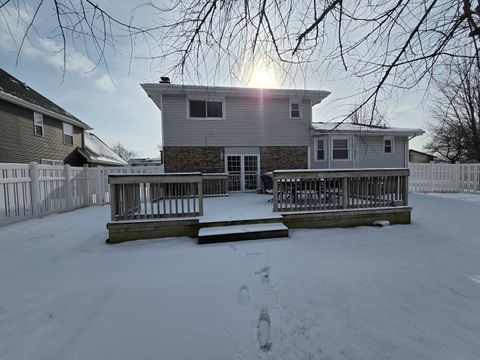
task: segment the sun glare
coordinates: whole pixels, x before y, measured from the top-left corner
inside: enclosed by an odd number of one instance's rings
[[[259,69],[255,71],[252,81],[253,83],[252,85],[256,87],[262,88],[266,88],[273,87],[273,77],[271,73],[270,74],[267,70],[261,69]]]

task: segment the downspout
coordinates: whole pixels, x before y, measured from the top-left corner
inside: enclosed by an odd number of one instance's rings
[[[417,136],[416,134],[410,137],[407,137],[407,141],[405,145],[405,168],[409,168],[409,141],[416,137]]]

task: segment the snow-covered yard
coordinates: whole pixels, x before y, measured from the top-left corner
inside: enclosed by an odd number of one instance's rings
[[[291,238],[198,246],[189,238],[140,241],[115,245],[105,245],[109,208],[93,207],[24,222],[0,228],[0,360],[41,359],[52,360],[83,359],[352,359],[478,359],[480,349],[480,196],[432,195],[410,194],[414,209],[412,225],[390,227],[291,231]]]

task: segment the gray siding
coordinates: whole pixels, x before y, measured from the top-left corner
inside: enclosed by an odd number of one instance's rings
[[[21,107],[2,100],[0,100],[0,162],[21,163],[27,163],[33,161],[40,162],[40,159],[45,159],[62,160],[71,165],[78,165],[81,160],[75,149],[82,146],[82,135],[83,131],[81,128],[74,126],[74,134],[73,145],[64,145],[63,140],[63,128],[62,121],[54,119],[44,115],[44,137],[34,136],[33,111]]]
[[[309,140],[311,117],[311,108],[310,101],[303,101],[302,106],[302,119],[291,119],[289,115],[289,99],[262,99],[230,97],[225,98],[225,120],[211,120],[187,119],[187,97],[163,95],[162,100],[163,111],[162,115],[164,146],[308,146]]]
[[[404,137],[394,136],[394,153],[384,153],[384,136],[344,135],[352,137],[351,150],[351,160],[331,160],[331,147],[330,135],[325,135],[325,161],[315,161],[315,146],[314,137],[312,137],[311,145],[311,168],[315,169],[330,168],[334,169],[349,168],[403,168],[409,166],[405,164],[406,154],[406,142],[408,142],[408,137]],[[338,136],[344,136],[343,134]]]

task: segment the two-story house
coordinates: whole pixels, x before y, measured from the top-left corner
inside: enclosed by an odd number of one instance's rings
[[[87,132],[91,127],[33,89],[0,68],[0,163],[21,163],[36,162],[42,164],[56,165],[67,164],[75,166],[86,164],[92,165],[123,166],[127,164],[96,136]]]
[[[424,133],[419,129],[405,129],[350,125],[312,123],[312,108],[331,93],[321,90],[263,89],[232,87],[212,87],[172,84],[168,82],[142,84],[143,88],[161,111],[163,150],[165,172],[179,172],[198,171],[206,173],[227,172],[230,176],[229,189],[235,191],[255,190],[260,187],[260,174],[277,169],[388,167],[408,167],[408,142],[411,137]]]

